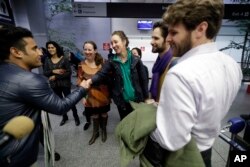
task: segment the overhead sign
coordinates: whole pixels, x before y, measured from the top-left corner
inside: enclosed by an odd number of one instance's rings
[[[250,0],[224,0],[224,4],[239,4],[246,3],[250,3]]]
[[[14,24],[14,19],[12,9],[10,5],[9,0],[4,0],[0,1],[1,2],[0,11],[0,23],[6,24],[10,24],[14,25],[15,23]]]
[[[76,2],[72,4],[73,8],[73,15],[76,16],[94,17],[107,17],[107,10],[106,3],[100,3],[84,2],[86,3],[80,2]]]
[[[73,2],[73,13],[75,16],[92,17],[99,17],[122,18],[161,18],[167,7],[173,3],[110,3],[98,2],[94,3],[86,2]],[[225,4],[225,12],[224,19],[250,19],[250,3],[245,3],[243,4],[238,1],[240,0],[236,1],[230,0],[231,4]],[[244,0],[245,2],[250,0]]]
[[[245,20],[250,19],[250,4],[226,4],[225,7],[224,19],[230,19],[235,20],[233,19],[238,20],[243,19]]]

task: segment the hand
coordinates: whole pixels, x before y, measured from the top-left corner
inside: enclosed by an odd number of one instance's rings
[[[61,75],[65,73],[65,70],[63,69],[56,69],[52,71],[54,72],[53,73]]]
[[[159,102],[154,102],[153,105],[157,107],[158,107]]]
[[[87,103],[86,98],[83,98],[82,102],[85,107]]]
[[[89,89],[90,85],[88,82],[88,80],[84,80],[78,85],[86,89]]]
[[[92,80],[90,79],[88,79],[87,82],[89,86],[90,87],[92,83]]]
[[[158,102],[157,102],[153,99],[146,99],[145,102],[147,104],[152,104],[157,107],[158,106]]]
[[[153,99],[146,99],[145,102],[147,104],[151,104],[155,103],[155,100]]]
[[[57,80],[55,79],[57,78],[53,75],[54,76],[50,76],[49,79],[51,81]]]

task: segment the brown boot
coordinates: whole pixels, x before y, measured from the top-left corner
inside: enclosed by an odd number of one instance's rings
[[[100,117],[101,119],[101,128],[102,132],[101,130],[102,134],[102,142],[105,142],[107,139],[107,133],[106,128],[107,124],[108,116],[104,117]]]
[[[93,118],[93,134],[89,142],[89,145],[92,145],[99,136],[99,118]]]

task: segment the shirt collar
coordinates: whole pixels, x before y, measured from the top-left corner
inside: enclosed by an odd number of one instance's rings
[[[178,61],[178,63],[187,59],[191,57],[196,56],[203,54],[211,53],[213,52],[217,52],[218,50],[216,45],[215,42],[208,42],[210,43],[202,44],[193,48],[187,52],[181,57],[180,58]]]

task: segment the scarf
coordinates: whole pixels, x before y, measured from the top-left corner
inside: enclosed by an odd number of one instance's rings
[[[163,73],[170,62],[172,58],[172,50],[170,49],[163,55],[162,59],[160,56],[158,56],[156,61],[152,69],[152,81],[150,89],[151,95],[154,100],[156,100],[156,99],[158,95],[158,90],[160,77],[162,73]]]

